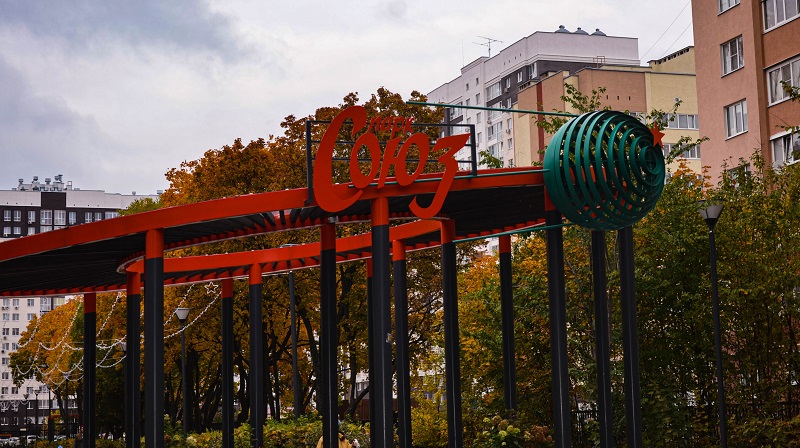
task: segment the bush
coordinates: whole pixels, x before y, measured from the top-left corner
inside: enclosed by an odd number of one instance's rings
[[[771,448],[795,448],[800,447],[800,416],[796,416],[791,420],[787,421],[776,419],[753,419],[747,422],[733,426],[729,426],[730,430],[730,446],[747,446]]]

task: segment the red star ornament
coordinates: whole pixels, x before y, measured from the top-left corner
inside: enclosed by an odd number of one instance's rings
[[[653,146],[658,145],[662,147],[663,149],[663,143],[662,139],[665,135],[664,133],[659,131],[658,123],[653,123],[653,127],[649,129],[653,136]]]

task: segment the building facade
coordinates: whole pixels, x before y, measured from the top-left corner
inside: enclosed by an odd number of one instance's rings
[[[598,30],[591,34],[579,29],[572,33],[562,26],[555,32],[536,32],[508,46],[492,57],[480,57],[462,68],[458,77],[434,89],[427,95],[430,102],[451,104],[463,106],[448,108],[444,123],[450,125],[475,125],[477,152],[487,151],[493,156],[501,160],[504,166],[520,165],[514,159],[516,143],[512,113],[507,112],[469,109],[470,105],[506,109],[517,103],[520,90],[556,72],[566,72],[573,73],[581,69],[606,64],[625,66],[639,66],[638,41],[634,38],[608,36]],[[443,134],[463,133],[464,129],[460,127],[445,127]],[[457,154],[458,160],[470,160],[469,149],[465,148]]]
[[[7,190],[0,190],[0,214],[2,218],[2,232],[0,242],[80,224],[114,218],[134,201],[147,198],[157,200],[159,195],[124,195],[95,190],[82,190],[73,187],[71,182],[64,182],[60,174],[41,183],[36,176],[30,184],[19,178],[17,186]],[[10,367],[10,355],[19,348],[21,334],[28,329],[29,323],[68,301],[66,297],[1,297],[0,302],[0,388],[0,433],[16,436],[35,433],[44,434],[47,429],[48,417],[52,412],[57,412],[58,404],[46,386],[33,378],[34,371],[30,371],[31,377],[17,385]],[[77,411],[74,389],[78,387],[79,378],[65,377],[60,387],[70,395],[67,406],[71,414]]]
[[[633,115],[642,116],[654,110],[670,111],[676,102],[681,101],[676,114],[668,116],[668,126],[662,130],[665,134],[663,139],[665,154],[685,135],[695,142],[699,137],[699,116],[696,89],[694,47],[688,47],[656,60],[649,61],[648,66],[624,66],[609,64],[583,68],[571,73],[567,71],[555,72],[526,86],[519,92],[517,108],[523,110],[563,111],[573,113],[581,113],[561,98],[567,94],[565,85],[571,85],[584,95],[591,96],[593,91],[604,89],[599,98],[601,104],[615,110],[628,112]],[[513,158],[521,165],[534,165],[542,162],[545,150],[552,136],[536,123],[544,117],[530,114],[514,113],[514,134],[517,143]],[[701,173],[701,149],[699,145],[681,153],[680,160],[667,167],[674,172],[681,162],[694,172]]]
[[[757,150],[767,163],[776,166],[796,162],[800,156],[800,145],[797,134],[791,135],[781,126],[800,125],[800,104],[789,100],[780,82],[785,81],[794,86],[800,86],[800,5],[797,0],[718,0],[714,2],[692,0],[699,109],[702,118],[700,133],[710,139],[703,146],[703,164],[711,167],[712,180],[717,180],[724,170],[742,167],[745,171],[749,170],[749,159]]]

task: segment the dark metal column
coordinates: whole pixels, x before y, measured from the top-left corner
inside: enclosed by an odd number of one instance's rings
[[[252,429],[251,446],[255,448],[263,447],[263,425],[265,420],[264,371],[263,336],[262,290],[261,265],[256,263],[250,266],[249,275],[250,353],[250,360],[249,364],[250,370],[249,378],[250,398],[250,424]]]
[[[443,302],[446,394],[448,433],[448,448],[461,448],[463,444],[463,428],[461,400],[460,351],[460,343],[458,317],[457,279],[455,237],[455,223],[451,220],[441,222]]]
[[[511,245],[511,236],[500,236],[499,241],[499,254],[501,297],[501,315],[503,358],[504,404],[509,417],[515,414],[517,407],[517,394],[514,333],[514,314],[512,268]]]
[[[221,315],[222,347],[221,351],[222,399],[222,448],[234,448],[234,382],[233,359],[234,342],[233,335],[233,280],[228,278],[222,280]]]
[[[407,268],[405,245],[404,240],[394,240],[392,244],[395,314],[397,391],[398,407],[398,417],[397,422],[400,448],[412,448],[410,367],[409,344],[408,317]]]
[[[294,415],[295,419],[299,418],[301,414],[302,401],[300,385],[297,348],[298,344],[297,322],[296,313],[295,280],[294,271],[289,271],[288,277],[290,301],[290,315],[291,321],[290,325],[292,349],[292,376],[293,398]]]
[[[546,230],[547,240],[548,287],[550,315],[550,332],[552,375],[552,391],[555,444],[556,448],[567,448],[572,446],[571,435],[571,418],[569,396],[569,375],[568,370],[567,345],[566,302],[564,268],[563,228],[555,227]],[[546,226],[558,226],[562,219],[560,212],[556,210],[548,210],[546,214]]]
[[[591,231],[592,249],[591,253],[595,311],[595,332],[598,398],[597,402],[600,437],[600,448],[613,448],[613,422],[610,367],[610,332],[607,288],[606,261],[606,236],[604,231]]]
[[[368,344],[370,344],[373,338],[374,327],[373,310],[374,301],[373,294],[373,262],[371,258],[366,258],[367,284],[367,320]],[[375,360],[374,351],[368,346],[368,372],[373,372],[375,369]],[[374,400],[369,400],[369,404],[368,408],[370,423],[376,414]],[[374,381],[374,375],[368,375],[368,391],[371,395],[375,389],[373,379]],[[370,440],[378,440],[375,429],[375,425],[370,424]]]
[[[715,354],[717,381],[717,395],[718,403],[720,443],[721,448],[727,448],[727,416],[725,400],[724,376],[722,360],[721,337],[721,329],[719,299],[718,288],[718,276],[716,262],[715,237],[714,226],[709,225],[711,282],[712,282],[712,309],[714,322]]]
[[[85,448],[94,448],[96,444],[96,394],[95,396],[96,387],[96,293],[84,293],[84,346],[83,367],[84,371],[83,392],[83,399],[84,403],[83,408],[82,425],[84,430],[83,435]]]
[[[125,372],[125,430],[126,448],[139,448],[141,435],[140,420],[141,416],[140,377],[140,347],[141,341],[140,337],[141,329],[140,317],[141,301],[141,282],[139,273],[127,273],[126,322],[126,357],[124,366]]]
[[[320,309],[321,315],[320,332],[321,374],[321,404],[323,448],[336,448],[338,436],[338,392],[337,359],[338,338],[336,292],[336,233],[335,224],[329,223],[321,226],[320,286]]]
[[[372,440],[372,446],[381,447],[389,447],[393,445],[392,356],[390,277],[389,265],[390,261],[389,218],[388,198],[373,199],[371,207],[372,225],[373,295],[372,313],[374,328],[368,349],[374,353],[374,370],[370,371],[370,377],[375,388],[370,390],[370,402],[374,402],[375,415],[370,417],[370,425],[375,426],[376,440]]]
[[[621,316],[622,320],[624,369],[624,386],[626,405],[626,427],[628,446],[632,448],[642,448],[642,424],[638,340],[636,303],[635,295],[634,249],[633,228],[629,226],[618,231],[620,251]]]
[[[147,230],[145,253],[145,284],[144,288],[145,308],[145,406],[145,446],[154,447],[163,445],[164,435],[164,319],[164,288],[163,284],[164,270],[163,252],[164,248],[164,240],[163,229]]]

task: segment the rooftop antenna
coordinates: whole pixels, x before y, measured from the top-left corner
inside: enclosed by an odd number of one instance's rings
[[[478,38],[487,40],[485,41],[487,42],[472,42],[479,45],[486,46],[488,50],[488,55],[491,59],[491,44],[494,43],[503,43],[503,41],[500,41],[492,38],[480,36],[477,36]]]

